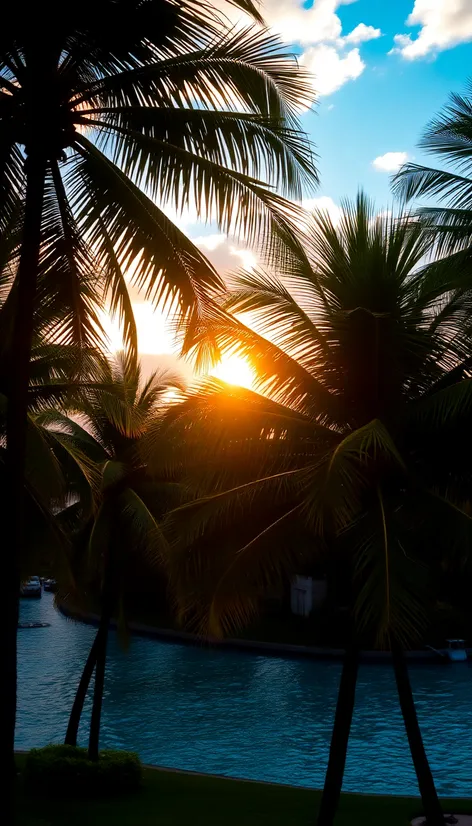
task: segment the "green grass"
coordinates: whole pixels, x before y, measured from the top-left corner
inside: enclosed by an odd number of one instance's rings
[[[19,780],[19,826],[119,826],[307,826],[314,823],[320,792],[281,786],[275,786],[160,771],[146,770],[144,787],[140,793],[125,798],[105,799],[85,802],[80,800],[71,801],[30,799],[24,794]],[[342,799],[336,826],[407,826],[412,817],[422,812],[419,800],[409,798],[351,795],[345,794]],[[445,805],[445,809],[457,811],[472,811],[472,801],[455,801]]]

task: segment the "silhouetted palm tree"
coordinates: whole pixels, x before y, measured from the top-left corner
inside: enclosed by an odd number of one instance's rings
[[[358,665],[357,634],[361,632],[392,651],[400,702],[428,824],[441,824],[443,817],[423,745],[402,650],[424,629],[431,592],[424,585],[435,547],[449,549],[453,537],[470,533],[471,520],[462,506],[470,492],[470,447],[455,455],[450,452],[450,433],[468,418],[472,396],[472,382],[467,371],[471,340],[463,326],[470,302],[470,291],[460,301],[438,282],[437,272],[420,266],[435,242],[430,232],[407,216],[375,216],[371,203],[361,194],[355,204],[345,203],[337,227],[326,212],[315,212],[303,244],[277,275],[257,269],[236,275],[226,308],[212,324],[213,340],[223,353],[239,353],[254,367],[256,392],[232,388],[210,380],[169,413],[169,435],[174,438],[177,457],[180,439],[185,438],[189,477],[200,486],[201,500],[176,511],[175,520],[180,538],[171,559],[184,613],[200,616],[210,634],[222,634],[247,622],[253,615],[268,584],[323,556],[342,569],[350,585],[349,612],[354,621],[347,645],[319,822],[320,826],[332,825],[340,794],[353,709]],[[225,527],[239,540],[211,542],[212,533]],[[312,537],[311,545],[296,543],[300,526]],[[226,310],[249,317],[251,329]]]
[[[113,612],[117,612],[122,601],[128,571],[144,565],[155,565],[165,554],[166,542],[159,526],[160,518],[168,508],[182,502],[181,487],[169,475],[151,479],[147,472],[140,445],[149,427],[162,411],[166,395],[179,381],[170,375],[154,373],[146,382],[142,381],[140,366],[132,356],[122,354],[104,364],[100,383],[83,392],[72,407],[76,415],[72,419],[57,411],[46,411],[36,419],[50,436],[66,448],[73,460],[78,457],[80,470],[89,461],[86,469],[93,491],[93,500],[78,498],[61,516],[63,525],[72,520],[78,527],[71,539],[76,546],[75,563],[82,584],[99,579],[101,583],[100,609],[101,613],[99,629],[81,679],[68,727],[66,742],[75,746],[84,699],[94,667],[96,671],[89,748],[90,758],[98,759],[99,738],[109,624]]]
[[[7,437],[10,485],[6,509],[13,532],[4,569],[4,590],[0,619],[4,671],[0,701],[0,748],[12,766],[16,685],[16,642],[18,571],[23,525],[22,506],[28,377],[35,301],[40,278],[55,293],[68,293],[74,316],[73,336],[75,343],[95,343],[99,334],[82,283],[91,284],[91,273],[98,277],[92,291],[108,295],[112,310],[120,315],[127,344],[136,349],[136,332],[124,273],[129,269],[135,282],[154,302],[177,307],[182,318],[198,317],[209,291],[221,285],[217,273],[196,246],[169,220],[153,198],[170,201],[177,210],[194,202],[198,215],[206,218],[213,209],[220,227],[252,237],[273,234],[274,245],[285,231],[284,202],[258,178],[281,184],[283,193],[298,197],[303,180],[316,180],[310,147],[298,129],[294,108],[309,92],[302,74],[281,52],[277,41],[263,30],[224,30],[222,19],[207,0],[89,0],[57,10],[57,4],[49,0],[28,9],[12,5],[0,37],[0,232],[5,235],[15,213],[20,213],[13,262],[17,269],[10,346],[12,369],[9,378]],[[233,0],[234,4],[258,16],[251,0]]]

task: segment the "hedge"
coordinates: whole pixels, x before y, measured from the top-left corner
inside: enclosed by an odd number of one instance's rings
[[[32,749],[26,757],[24,775],[26,789],[36,794],[58,796],[114,796],[135,791],[140,788],[143,772],[142,765],[137,754],[130,752],[106,750],[100,752],[98,761],[93,761],[88,758],[86,749],[63,745],[50,745],[40,749]]]

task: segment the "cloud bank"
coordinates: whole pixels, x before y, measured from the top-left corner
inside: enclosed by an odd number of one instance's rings
[[[412,11],[406,21],[406,26],[421,26],[420,30],[416,38],[410,34],[400,33],[395,36],[395,46],[391,53],[397,53],[407,60],[413,60],[423,58],[472,40],[472,5],[471,0],[415,0]]]

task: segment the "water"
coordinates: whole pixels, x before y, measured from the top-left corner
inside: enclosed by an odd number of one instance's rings
[[[165,643],[145,638],[133,638],[128,652],[122,651],[115,634],[111,633],[103,713],[102,746],[137,750],[144,762],[223,775],[320,788],[325,771],[340,670],[338,663],[272,658],[241,652],[217,651]],[[96,629],[67,620],[54,610],[52,595],[44,594],[42,600],[21,601],[21,619],[48,621],[52,627],[19,631],[19,696],[17,748],[28,748],[62,740],[78,680]],[[418,793],[389,665],[366,665],[361,667],[344,789],[376,793],[413,794]],[[432,665],[411,666],[411,676],[425,743],[440,793],[449,796],[472,796],[472,666],[468,664]],[[91,715],[88,701],[80,741],[86,745],[86,726]]]

